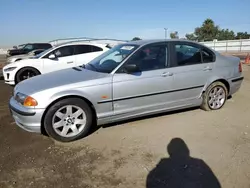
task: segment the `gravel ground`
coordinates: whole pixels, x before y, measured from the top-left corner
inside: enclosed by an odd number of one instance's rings
[[[1,188],[33,188],[51,187],[68,188],[73,187],[90,188],[94,187],[109,188],[127,188],[134,187],[138,188],[145,187],[149,188],[160,187],[177,187],[182,184],[192,188],[199,183],[200,187],[250,188],[250,132],[249,128],[250,96],[250,66],[244,66],[245,79],[239,92],[232,97],[221,110],[214,112],[205,112],[199,109],[195,109],[149,117],[115,125],[102,127],[87,137],[72,143],[60,143],[40,134],[29,133],[17,127],[10,116],[8,109],[8,102],[13,88],[0,81],[0,184]]]

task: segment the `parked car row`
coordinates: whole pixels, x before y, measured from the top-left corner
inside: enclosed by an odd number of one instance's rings
[[[13,49],[8,50],[7,53],[6,57],[10,57],[10,56],[26,54],[34,50],[39,49],[43,49],[45,50],[50,48],[53,46],[49,43],[28,43],[26,44],[20,45],[20,46]]]
[[[40,133],[44,131],[53,139],[64,142],[69,142],[87,136],[93,127],[109,123],[162,112],[175,110],[198,106],[207,111],[212,110],[217,110],[223,107],[228,97],[237,92],[240,88],[243,80],[240,58],[225,56],[199,43],[184,40],[140,40],[117,45],[109,49],[105,46],[80,43],[69,44],[55,47],[45,51],[31,59],[22,60],[6,66],[4,71],[5,81],[14,84],[31,74],[42,74],[22,81],[15,86],[13,94],[9,102],[10,110],[17,125],[28,131]],[[89,53],[79,55],[87,49]]]
[[[42,74],[64,69],[69,68],[76,66],[80,66],[85,64],[111,48],[106,44],[101,44],[85,42],[68,42],[70,43],[61,44],[50,48],[39,53],[39,50],[32,51],[27,55],[10,57],[7,61],[7,65],[3,67],[3,74],[5,82],[6,83],[11,85],[15,85],[20,82],[26,79]]]
[[[33,50],[26,54],[18,55],[11,56],[7,58],[7,64],[16,62],[17,61],[24,59],[27,59],[35,56],[43,52],[45,49],[35,49],[37,50]]]

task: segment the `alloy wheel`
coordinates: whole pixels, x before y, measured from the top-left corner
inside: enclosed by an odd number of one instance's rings
[[[80,133],[81,133],[84,128],[86,124],[86,113],[80,107],[72,105],[66,105],[56,111],[52,119],[52,126],[55,132],[59,135],[63,137],[72,137],[76,136]]]
[[[208,96],[209,96],[208,99],[208,103],[210,108],[214,110],[221,108],[224,104],[226,100],[226,92],[223,87],[219,86],[215,86],[215,87],[211,89]]]

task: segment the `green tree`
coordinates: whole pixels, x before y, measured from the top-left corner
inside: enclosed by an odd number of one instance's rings
[[[219,27],[215,25],[214,21],[212,19],[208,18],[209,19],[206,19],[200,27],[195,28],[195,30],[193,34],[187,34],[186,36],[190,41],[190,39],[194,40],[203,41],[210,41],[217,38],[218,36],[219,31]]]
[[[238,39],[249,39],[250,38],[250,34],[249,34],[246,32],[238,32],[235,38]]]
[[[132,40],[132,41],[141,40],[142,40],[142,39],[138,37],[134,37]]]
[[[244,39],[250,39],[250,34],[246,32],[239,32],[235,35],[234,31],[227,29],[221,29],[216,25],[215,24],[213,20],[208,18],[209,19],[206,19],[200,27],[195,28],[194,33],[186,34],[186,38],[189,40],[198,41],[211,41],[215,39],[221,40],[225,40]]]
[[[203,22],[202,26],[195,29],[195,34],[198,38],[199,41],[212,41],[212,40],[217,38],[219,31],[219,27],[215,25],[215,24],[213,20],[208,18],[209,19],[207,19]]]
[[[178,33],[176,30],[175,32],[171,32],[170,34],[170,38],[173,39],[178,39],[179,38]]]
[[[220,30],[218,34],[218,38],[216,39],[221,40],[234,40],[235,38],[235,33],[231,30],[230,32],[229,29],[223,29],[221,30]]]
[[[197,40],[197,36],[193,35],[195,34],[193,33],[189,34],[186,34],[185,36],[188,40],[195,41]]]

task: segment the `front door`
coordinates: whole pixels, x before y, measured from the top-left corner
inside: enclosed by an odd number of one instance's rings
[[[173,78],[172,74],[169,74],[168,65],[169,58],[168,51],[168,45],[165,43],[157,43],[155,44],[151,44],[141,48],[114,74],[113,79],[113,106],[115,115],[123,114],[129,116],[135,114],[156,111],[165,108],[171,107],[171,102],[173,93],[169,92],[173,87]],[[124,73],[122,67],[127,64],[136,64],[139,68],[141,70],[135,73],[131,74]]]
[[[54,50],[44,57],[43,61],[44,59],[43,73],[46,73],[55,71],[68,68],[74,67],[75,65],[74,47],[73,45],[70,45],[66,46],[60,47]],[[55,58],[51,59],[48,57],[52,54],[56,55],[55,56]]]
[[[211,78],[213,69],[214,61],[214,57],[213,53],[209,50],[200,45],[188,42],[172,42],[172,56],[171,67],[169,70],[173,75],[174,83],[175,97],[176,105],[185,104],[186,102],[186,105],[191,104],[190,102],[194,101],[200,97],[202,90],[207,82]]]

